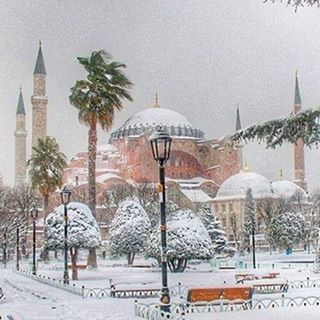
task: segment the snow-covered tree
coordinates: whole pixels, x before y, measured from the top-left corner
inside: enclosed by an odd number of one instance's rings
[[[320,241],[318,240],[316,255],[316,257],[314,263],[314,273],[320,273]],[[318,231],[318,239],[320,239],[320,228]]]
[[[126,254],[128,257],[128,264],[132,265],[136,253],[143,251],[144,246],[150,232],[150,221],[147,214],[137,199],[128,198],[119,205],[114,219],[111,225],[109,242],[111,253],[118,254]]]
[[[244,218],[243,239],[243,249],[248,251],[249,253],[250,251],[250,236],[255,232],[256,228],[256,210],[251,188],[249,188],[246,193],[245,205],[244,212]]]
[[[306,224],[305,219],[303,214],[299,212],[280,211],[272,217],[270,227],[267,232],[267,236],[273,245],[273,246],[288,250],[292,249],[293,246],[297,244],[301,241],[305,239],[306,231]]]
[[[198,211],[198,216],[201,220],[207,230],[213,244],[214,253],[222,254],[233,255],[235,250],[227,245],[227,238],[224,231],[219,219],[217,217],[211,206],[202,206],[199,212]]]
[[[78,280],[77,270],[76,265],[79,248],[89,249],[98,247],[101,242],[100,231],[96,221],[88,207],[84,204],[77,202],[70,202],[67,207],[68,219],[68,248],[71,256],[72,274],[72,280]],[[45,227],[47,238],[44,244],[45,248],[52,250],[64,248],[64,206],[60,205],[51,213],[47,216]]]
[[[182,272],[185,270],[188,260],[195,259],[210,259],[213,255],[212,243],[209,235],[205,227],[199,218],[189,209],[180,209],[169,216],[167,223],[167,255],[168,265],[171,271],[176,272]],[[147,256],[155,258],[159,261],[161,256],[160,228],[158,225],[153,231],[150,237],[145,250]]]

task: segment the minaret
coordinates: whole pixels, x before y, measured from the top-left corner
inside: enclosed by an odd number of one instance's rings
[[[243,145],[244,144],[240,143],[237,145],[238,151],[238,161],[239,171],[244,169],[243,164]],[[236,121],[236,131],[241,130],[241,122],[240,117],[239,104],[237,103]]]
[[[31,97],[32,107],[32,146],[37,145],[38,138],[44,138],[47,134],[47,110],[48,98],[46,95],[46,71],[42,52],[41,43],[39,41],[39,48],[35,67],[33,75],[34,79],[33,96]]]
[[[27,137],[26,124],[26,116],[23,99],[22,90],[20,86],[20,91],[16,115],[16,119],[15,142],[15,187],[26,183],[26,161],[27,163],[26,154],[26,141]]]
[[[307,191],[307,184],[305,180],[305,170],[304,147],[304,143],[302,139],[301,138],[296,141],[296,143],[294,146],[294,166],[295,176],[294,183],[295,183],[306,191]],[[294,108],[293,113],[296,114],[300,111],[301,111],[301,99],[299,87],[298,76],[298,74],[296,70],[295,79],[295,87],[294,104]]]

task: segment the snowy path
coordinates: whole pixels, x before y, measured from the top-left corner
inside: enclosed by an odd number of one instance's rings
[[[10,270],[1,270],[0,279],[1,286],[5,295],[4,299],[0,301],[0,314],[3,319],[7,319],[5,315],[9,314],[13,316],[15,320],[50,320],[54,319],[60,320],[64,319],[73,320],[87,320],[91,319],[102,320],[116,319],[123,320],[134,319],[133,312],[134,307],[132,300],[116,300],[111,299],[99,300],[83,299],[72,294],[34,281],[12,273]]]

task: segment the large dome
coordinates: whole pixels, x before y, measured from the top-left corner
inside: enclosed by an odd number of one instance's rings
[[[200,139],[204,137],[204,133],[189,122],[189,120],[183,115],[177,112],[172,110],[159,107],[154,107],[142,111],[133,115],[118,129],[112,132],[110,138],[111,141],[119,138],[131,136],[138,136],[148,131],[153,132],[161,127],[168,132],[171,136],[180,137],[187,137],[196,138]]]
[[[245,198],[247,190],[251,187],[253,196],[256,199],[261,198],[274,197],[271,182],[263,176],[256,173],[250,172],[242,172],[228,178],[228,179],[223,182],[218,191],[217,195],[215,199],[218,200],[232,199]]]
[[[293,200],[297,202],[306,203],[308,203],[308,196],[306,192],[300,187],[293,182],[292,181],[284,180],[278,180],[280,181],[276,181],[272,182],[272,186],[275,194],[276,194],[281,197],[287,198]]]

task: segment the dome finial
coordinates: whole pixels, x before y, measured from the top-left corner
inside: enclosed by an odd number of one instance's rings
[[[246,157],[244,161],[243,172],[249,172],[249,169]]]
[[[281,181],[284,180],[284,173],[282,169],[280,169],[280,172],[279,176]]]
[[[158,93],[156,93],[155,98],[154,108],[160,108],[159,100],[158,97]]]
[[[42,45],[42,43],[40,39],[39,41],[39,47],[43,46]]]

